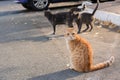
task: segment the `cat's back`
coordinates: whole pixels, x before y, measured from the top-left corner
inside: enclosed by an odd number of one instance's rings
[[[66,17],[69,13],[70,12],[62,12],[54,14],[56,18],[59,18],[57,19],[61,18],[65,19]]]
[[[92,16],[92,14],[90,13],[84,12],[86,13],[82,13],[81,16],[82,17],[87,18],[91,18]]]
[[[88,24],[94,20],[94,18],[91,13],[82,13],[81,15],[81,19],[83,23],[88,23]]]

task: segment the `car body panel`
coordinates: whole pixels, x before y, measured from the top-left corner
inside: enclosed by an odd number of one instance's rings
[[[60,2],[73,1],[80,1],[78,0],[49,0],[50,2],[51,3]],[[28,3],[30,1],[28,0],[16,0],[16,2],[21,3]],[[99,0],[102,1],[106,1],[104,0]],[[109,0],[107,1],[111,1],[113,0]],[[81,0],[81,1],[82,1],[83,0]]]
[[[50,0],[50,3],[61,2],[72,1],[76,1],[74,0]],[[28,0],[18,0],[15,2],[22,3],[28,3],[30,1]]]
[[[48,9],[50,3],[57,3],[57,2],[71,2],[71,1],[73,2],[73,1],[85,1],[85,0],[45,0],[45,1],[44,0],[36,0],[36,1],[35,0],[17,0],[16,2],[19,3],[25,8],[30,10],[36,10],[37,11],[37,10],[44,10],[44,9]],[[92,2],[96,2],[97,1],[91,0]],[[107,1],[111,1],[111,0],[107,0]],[[101,0],[100,1],[101,1]],[[105,0],[106,1],[106,0]]]
[[[20,3],[27,3],[29,1],[27,0],[16,0]]]

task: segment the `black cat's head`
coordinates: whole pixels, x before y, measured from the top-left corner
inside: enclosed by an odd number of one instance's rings
[[[81,12],[85,10],[86,9],[86,5],[84,4],[83,6],[79,6],[79,9],[78,7],[72,8],[70,10],[71,13],[77,12]]]
[[[51,13],[48,9],[47,11],[44,11],[44,16],[48,17],[49,15],[50,17]]]

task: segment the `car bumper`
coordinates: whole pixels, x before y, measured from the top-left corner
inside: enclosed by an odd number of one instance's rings
[[[28,3],[28,0],[15,0],[16,3]]]

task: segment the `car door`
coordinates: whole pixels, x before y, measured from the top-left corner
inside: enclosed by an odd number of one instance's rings
[[[52,2],[59,2],[68,1],[70,0],[52,0]]]

